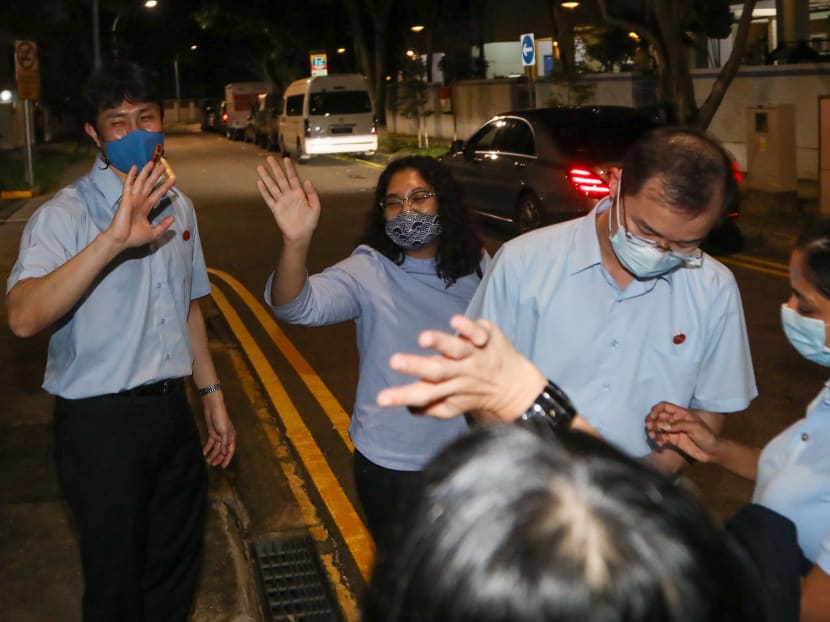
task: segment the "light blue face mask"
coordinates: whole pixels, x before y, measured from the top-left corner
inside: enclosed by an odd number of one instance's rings
[[[830,367],[830,349],[826,345],[826,338],[825,323],[819,319],[802,316],[785,304],[781,306],[781,321],[784,332],[791,345],[806,359],[825,367]]]
[[[149,161],[159,159],[164,151],[164,133],[140,129],[129,133],[120,139],[106,142],[106,157],[109,164],[125,174],[129,172],[131,166],[135,165],[139,173]]]
[[[648,279],[657,277],[670,272],[684,263],[684,259],[670,252],[665,252],[654,245],[645,243],[628,233],[622,221],[620,200],[621,192],[621,175],[617,185],[616,199],[611,208],[616,211],[617,232],[611,233],[611,218],[609,214],[609,236],[612,247],[620,263],[638,279]]]

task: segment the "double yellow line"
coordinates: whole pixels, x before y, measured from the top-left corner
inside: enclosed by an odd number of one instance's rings
[[[717,259],[721,262],[728,265],[746,268],[771,275],[789,279],[789,268],[787,264],[782,263],[742,254],[736,254],[726,257],[718,257]]]
[[[267,395],[283,423],[286,433],[340,532],[364,579],[368,579],[374,556],[374,543],[359,515],[337,479],[329,464],[266,356],[221,288],[213,287],[211,296],[246,354]],[[209,274],[222,282],[234,292],[254,315],[272,342],[296,371],[302,381],[318,402],[349,449],[354,449],[348,434],[349,417],[331,392],[261,304],[238,280],[221,270],[209,269]],[[307,524],[313,524],[317,517],[305,516]]]

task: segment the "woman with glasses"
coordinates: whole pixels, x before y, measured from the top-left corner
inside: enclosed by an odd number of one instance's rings
[[[378,540],[392,515],[402,488],[415,479],[432,456],[467,428],[463,419],[441,421],[411,413],[407,408],[383,409],[374,402],[379,389],[401,383],[404,377],[388,368],[388,360],[395,351],[415,351],[420,331],[445,324],[453,314],[463,313],[477,287],[489,258],[473,229],[471,219],[462,202],[460,189],[445,166],[430,157],[414,156],[393,161],[381,174],[360,243],[350,256],[318,274],[308,276],[306,266],[311,240],[320,218],[320,200],[310,180],[300,180],[290,159],[284,159],[282,169],[276,159],[269,157],[266,166],[258,166],[260,192],[272,212],[283,239],[276,268],[266,284],[265,299],[278,319],[294,324],[320,326],[346,321],[355,321],[360,364],[356,400],[349,430],[355,449],[353,474],[370,533]]]

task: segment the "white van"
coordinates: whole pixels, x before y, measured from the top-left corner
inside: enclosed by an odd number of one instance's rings
[[[377,131],[372,103],[365,78],[359,74],[333,74],[298,80],[290,84],[284,93],[282,110],[279,120],[279,145],[284,154],[294,154],[301,160],[307,160],[312,156],[324,154],[351,153],[373,156],[377,149]]]

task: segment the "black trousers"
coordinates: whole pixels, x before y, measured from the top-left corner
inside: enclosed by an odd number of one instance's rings
[[[365,514],[368,529],[375,542],[379,542],[394,520],[400,503],[405,497],[411,487],[418,485],[422,476],[422,471],[400,471],[385,468],[372,462],[356,449],[354,453],[353,470],[357,493]]]
[[[73,513],[79,531],[84,578],[83,615],[85,622],[128,622],[185,621],[189,616],[200,568],[207,493],[207,477],[198,432],[182,388],[166,395],[110,395],[78,400],[57,399],[55,407],[56,427],[56,463],[61,486]]]

